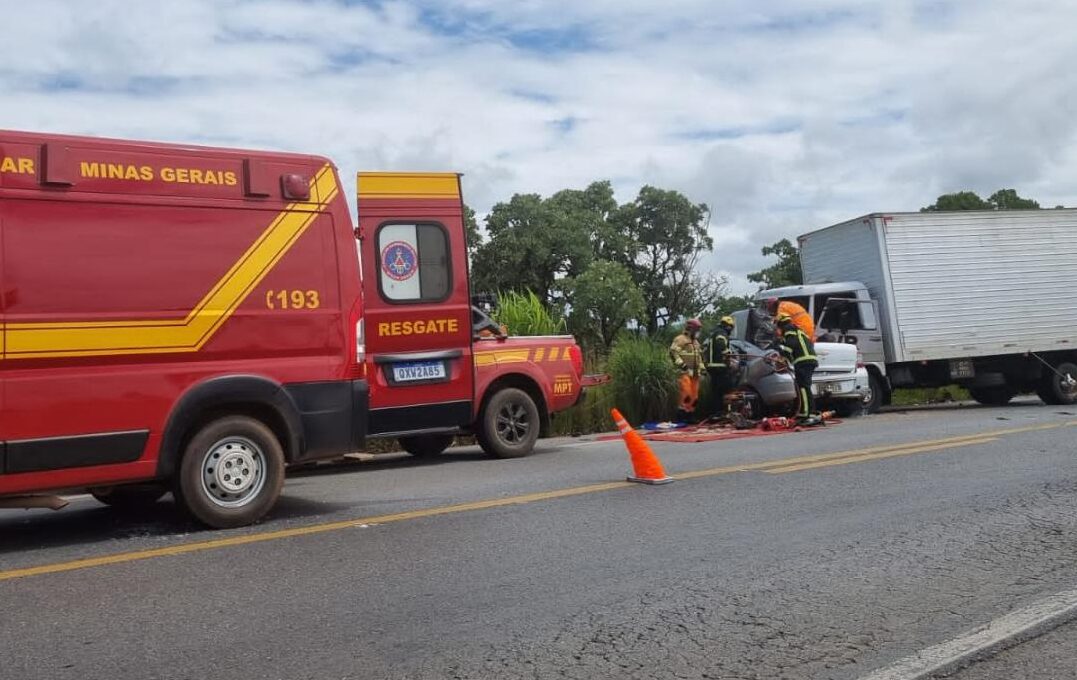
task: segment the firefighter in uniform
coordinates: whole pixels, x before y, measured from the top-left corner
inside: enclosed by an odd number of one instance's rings
[[[814,323],[809,313],[800,304],[787,300],[780,300],[774,297],[766,299],[766,305],[768,313],[774,318],[776,323],[779,316],[786,315],[790,317],[795,325],[799,328],[808,336],[809,340],[814,341],[815,335]]]
[[[681,372],[678,382],[679,390],[679,399],[676,417],[680,422],[694,422],[694,413],[698,400],[700,375],[703,364],[702,349],[697,337],[703,325],[698,318],[690,318],[685,324],[684,331],[675,337],[670,348],[670,354],[675,367]]]
[[[711,416],[720,416],[725,415],[726,409],[724,401],[725,396],[732,387],[732,371],[730,363],[730,345],[729,338],[734,328],[735,322],[731,316],[725,316],[720,319],[718,327],[707,342],[704,351],[711,390]]]
[[[798,405],[797,420],[814,425],[812,389],[812,376],[818,364],[812,340],[787,314],[779,314],[776,321],[781,335],[780,346],[783,355],[793,368],[798,394]]]

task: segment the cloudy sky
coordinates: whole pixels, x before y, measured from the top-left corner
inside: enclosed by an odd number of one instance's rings
[[[1077,203],[1077,3],[1058,0],[499,0],[328,1],[272,0],[93,1],[0,0],[6,28],[0,43],[0,127],[321,153],[332,157],[346,177],[361,169],[457,170],[465,173],[466,200],[481,213],[516,192],[548,193],[609,178],[622,201],[630,200],[643,183],[678,189],[711,206],[716,249],[707,266],[730,275],[736,290],[750,290],[742,275],[763,265],[759,246],[866,212],[917,209],[942,192],[971,189],[984,195],[1008,186],[1047,205]]]

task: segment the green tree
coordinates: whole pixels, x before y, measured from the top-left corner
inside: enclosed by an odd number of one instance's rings
[[[934,204],[921,208],[921,212],[983,210],[1007,210],[1040,209],[1040,204],[1034,200],[1020,197],[1014,189],[1000,189],[994,193],[986,200],[979,197],[976,193],[969,191],[963,191],[939,196]]]
[[[754,303],[754,297],[750,295],[733,296],[727,295],[719,295],[712,300],[710,307],[702,316],[705,327],[709,330],[715,326],[721,317],[752,307]]]
[[[574,275],[586,267],[591,258],[591,246],[586,231],[573,225],[572,219],[558,202],[544,199],[536,194],[516,194],[508,202],[495,205],[485,221],[489,239],[476,250],[473,259],[473,280],[475,290],[488,292],[502,290],[533,291],[545,305],[551,303],[559,277]]]
[[[759,271],[747,275],[748,280],[760,284],[762,289],[768,289],[791,285],[797,285],[802,283],[802,273],[798,250],[789,239],[783,239],[775,243],[764,247],[760,250],[764,256],[778,256],[778,262]]]
[[[465,204],[463,207],[463,218],[465,230],[466,242],[469,253],[473,255],[476,250],[482,245],[482,236],[474,210]]]
[[[981,210],[986,210],[991,209],[991,205],[978,196],[976,193],[969,191],[963,191],[955,193],[940,195],[932,205],[921,208],[921,212],[956,211]]]
[[[620,331],[625,328],[628,321],[641,318],[644,312],[644,302],[642,294],[635,284],[628,269],[623,264],[597,259],[580,275],[573,281],[571,289],[571,313],[569,318],[572,328],[578,335],[596,340],[603,355],[609,350]]]
[[[623,255],[644,300],[645,311],[643,321],[649,334],[654,335],[661,325],[697,310],[702,296],[710,291],[701,291],[701,287],[713,287],[707,279],[701,278],[696,269],[702,254],[713,250],[713,241],[707,232],[708,208],[705,204],[694,204],[680,192],[644,186],[632,203],[624,205],[613,219],[619,225],[629,244]]]
[[[1020,197],[1014,189],[1000,189],[990,196],[987,200],[988,204],[995,210],[1017,210],[1040,209],[1040,205],[1037,201]]]

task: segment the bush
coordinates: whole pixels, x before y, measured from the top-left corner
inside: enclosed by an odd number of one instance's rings
[[[575,436],[600,432],[607,432],[614,428],[610,414],[610,409],[614,406],[612,386],[608,384],[601,386],[587,389],[583,401],[571,408],[553,415],[551,422],[551,436]]]
[[[623,338],[615,344],[608,361],[607,369],[613,379],[612,388],[613,403],[634,426],[649,421],[668,420],[676,406],[677,386],[677,373],[669,356],[667,345],[644,338]]]
[[[498,295],[498,304],[494,318],[500,324],[506,326],[510,335],[529,336],[557,335],[566,333],[566,323],[563,319],[552,314],[535,294],[529,291],[525,294],[509,291]]]

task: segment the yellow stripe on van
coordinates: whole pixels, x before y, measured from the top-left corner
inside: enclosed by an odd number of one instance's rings
[[[290,203],[274,219],[260,236],[182,320],[134,320],[90,322],[30,323],[8,323],[5,329],[4,359],[21,359],[129,354],[148,354],[198,351],[205,344],[291,248],[337,193],[337,184],[330,166],[326,164],[311,181],[311,193],[317,200]]]
[[[452,173],[402,173],[362,172],[357,174],[357,194],[360,199],[404,199],[409,198],[432,199],[460,199],[459,175]]]

